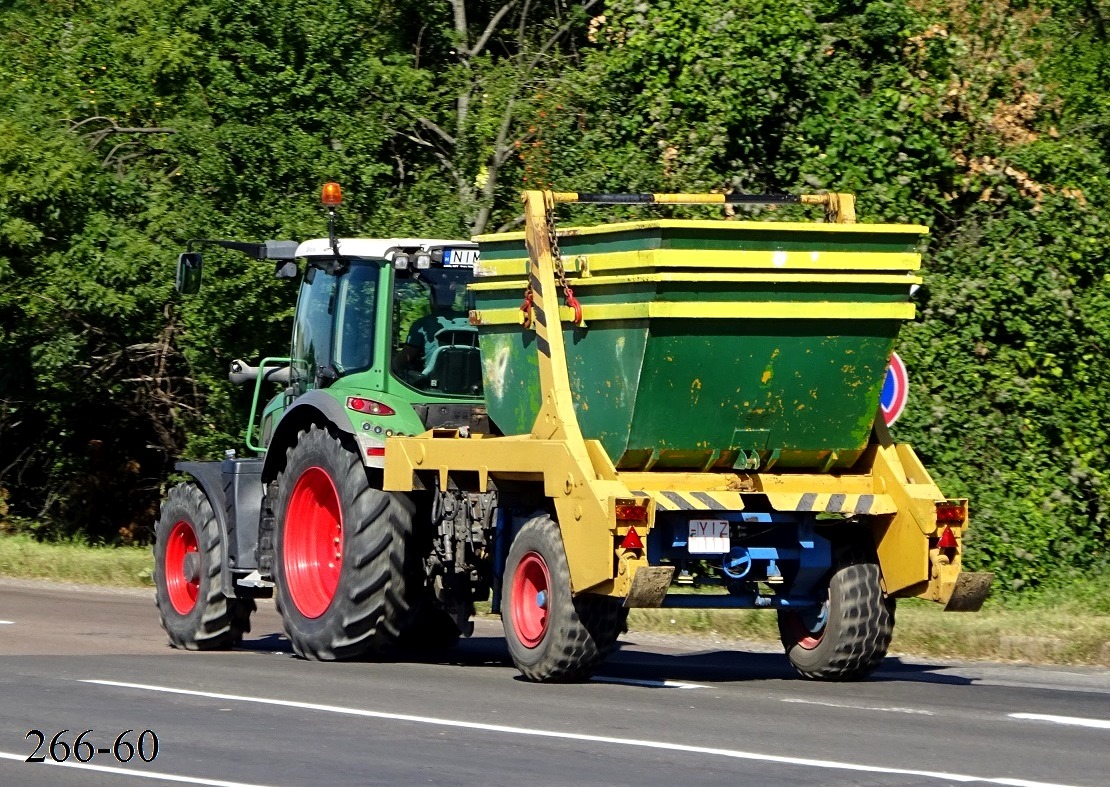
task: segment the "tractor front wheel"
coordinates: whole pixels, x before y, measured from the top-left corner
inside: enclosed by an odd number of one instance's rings
[[[225,546],[209,499],[195,483],[184,483],[173,486],[163,502],[155,530],[154,559],[154,580],[161,623],[174,647],[191,650],[207,650],[233,647],[240,642],[244,633],[250,630],[249,616],[256,608],[252,598],[227,598],[221,587],[221,574]]]
[[[411,613],[405,581],[411,570],[405,559],[412,528],[413,504],[408,497],[374,488],[358,455],[324,429],[314,426],[300,433],[297,443],[288,451],[286,467],[278,477],[274,569],[277,606],[295,653],[312,660],[336,660],[383,654],[395,644]]]

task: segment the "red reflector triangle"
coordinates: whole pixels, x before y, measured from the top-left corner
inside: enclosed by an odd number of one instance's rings
[[[637,550],[643,550],[643,544],[641,539],[634,526],[629,528],[629,531],[622,541],[620,546],[624,549]]]
[[[940,537],[938,544],[938,548],[943,549],[955,549],[958,545],[955,537],[950,527],[946,526]]]

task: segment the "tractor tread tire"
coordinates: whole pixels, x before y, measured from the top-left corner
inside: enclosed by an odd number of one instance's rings
[[[154,565],[153,575],[157,607],[161,624],[174,648],[189,650],[215,650],[232,648],[240,643],[244,634],[250,631],[250,617],[256,608],[253,598],[229,598],[222,592],[221,573],[224,556],[224,545],[220,529],[210,502],[202,490],[194,483],[179,483],[171,488],[161,506],[159,519],[155,524]],[[201,571],[198,595],[194,608],[186,616],[176,611],[168,596],[165,560],[166,540],[175,524],[180,521],[189,521],[197,540]]]
[[[548,515],[539,515],[526,522],[514,539],[509,551],[502,591],[502,618],[510,653],[516,666],[526,679],[537,682],[576,682],[588,679],[615,648],[619,635],[625,630],[627,613],[619,599],[583,594],[572,597],[570,571],[558,525]],[[529,552],[539,553],[546,564],[550,577],[548,624],[542,640],[533,648],[526,647],[516,635],[512,618],[513,576],[522,558]]]
[[[881,572],[873,551],[856,544],[839,550],[834,558],[833,572],[830,576],[828,618],[817,646],[807,649],[800,644],[796,622],[788,614],[779,613],[780,637],[792,664],[799,674],[808,679],[828,681],[850,681],[865,678],[875,670],[885,657],[891,641],[895,620],[895,600],[884,597],[881,585]]]
[[[294,651],[305,659],[326,661],[385,656],[394,648],[411,615],[411,604],[406,591],[406,576],[412,573],[406,562],[406,548],[411,537],[413,506],[409,497],[373,488],[359,456],[326,430],[314,425],[300,434],[296,443],[288,449],[286,468],[278,475],[275,538],[274,574],[276,581],[275,601]],[[307,618],[298,610],[289,593],[283,559],[284,519],[295,482],[306,469],[319,466],[328,472],[339,496],[343,527],[343,558],[339,583],[329,606],[319,617]]]

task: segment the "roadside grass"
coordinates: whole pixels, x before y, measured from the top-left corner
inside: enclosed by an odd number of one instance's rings
[[[1110,666],[1110,576],[1096,576],[1032,594],[990,599],[980,613],[945,613],[938,605],[915,599],[902,599],[898,604],[892,652],[929,657],[1081,665]],[[27,535],[0,535],[0,576],[119,587],[152,587],[153,558],[149,547],[91,546],[80,541],[42,543]],[[776,614],[765,610],[666,609],[632,609],[628,620],[631,631],[700,636],[713,639],[778,642]],[[480,612],[488,614],[489,602],[479,605]]]
[[[60,542],[39,542],[27,534],[7,535],[0,534],[0,576],[15,578],[50,580],[64,582],[122,587],[152,587],[153,556],[150,547],[127,547],[93,546],[79,540]]]

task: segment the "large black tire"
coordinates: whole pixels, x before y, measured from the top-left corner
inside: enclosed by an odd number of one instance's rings
[[[287,465],[279,476],[276,506],[274,571],[276,605],[295,653],[311,660],[337,660],[384,655],[392,649],[409,620],[411,603],[406,592],[407,577],[413,572],[406,560],[414,507],[409,497],[374,489],[358,455],[326,430],[314,426],[300,433],[297,443],[287,451]],[[340,560],[333,560],[333,541],[341,545]]]
[[[781,610],[778,618],[780,637],[789,660],[802,677],[816,680],[845,681],[861,679],[872,673],[885,657],[892,637],[895,619],[895,599],[885,598],[880,584],[881,574],[874,550],[860,545],[850,545],[836,551],[828,586],[828,600],[819,613]]]
[[[529,520],[514,538],[508,554],[502,591],[502,619],[509,650],[514,663],[526,679],[538,682],[567,682],[587,679],[613,650],[619,635],[624,630],[627,613],[619,599],[586,595],[572,596],[569,568],[559,527],[548,515],[540,515]]]
[[[161,623],[174,647],[190,650],[210,650],[234,647],[250,629],[250,616],[256,607],[251,598],[228,598],[222,591],[220,574],[225,556],[223,540],[211,504],[201,489],[193,483],[181,483],[171,488],[161,506],[160,515],[155,527],[154,570],[155,595]]]

